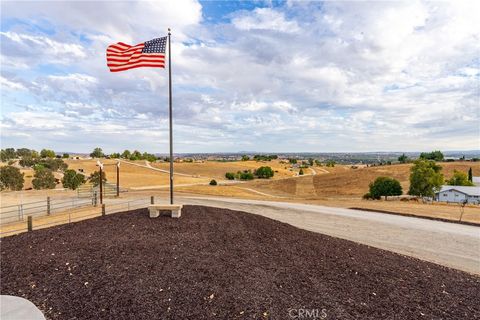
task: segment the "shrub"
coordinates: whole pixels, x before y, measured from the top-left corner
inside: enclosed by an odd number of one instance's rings
[[[304,172],[302,168],[300,168],[299,173],[299,175],[304,175]]]
[[[10,166],[4,166],[0,168],[0,190],[9,189],[13,191],[17,191],[22,189],[24,184],[24,174],[17,168]]]
[[[474,185],[469,178],[466,173],[460,171],[454,170],[454,173],[452,177],[448,180],[445,182],[449,185],[460,186],[472,186]],[[471,167],[469,173],[470,175],[471,173]]]
[[[254,175],[253,174],[250,170],[244,170],[243,172],[239,171],[236,175],[236,178],[242,180],[252,180],[254,179]]]
[[[402,188],[398,180],[388,177],[377,177],[374,182],[370,184],[370,188],[369,192],[373,199],[378,199],[382,196],[384,196],[386,200],[388,196],[396,196],[402,194]]]
[[[267,179],[274,176],[274,172],[271,167],[267,166],[262,166],[255,170],[255,175],[259,178],[263,179]]]
[[[365,200],[372,200],[374,199],[372,195],[371,196],[370,192],[369,192],[365,194],[361,197]],[[381,197],[376,198],[378,199]]]
[[[213,179],[212,179],[209,184],[213,186],[216,186],[217,185],[217,181]]]
[[[235,178],[235,174],[231,172],[227,172],[225,175],[226,179],[230,180],[234,180]]]
[[[250,157],[246,155],[243,155],[241,159],[242,161],[246,161],[250,160]]]

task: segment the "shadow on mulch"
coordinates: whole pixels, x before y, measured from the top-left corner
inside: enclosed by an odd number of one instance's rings
[[[49,319],[292,319],[306,310],[317,319],[469,319],[480,317],[480,277],[419,260],[348,241],[303,230],[261,216],[223,209],[198,206],[184,206],[181,219],[165,217],[149,219],[147,209],[137,210],[50,228],[1,239],[1,294],[22,296],[36,304]]]

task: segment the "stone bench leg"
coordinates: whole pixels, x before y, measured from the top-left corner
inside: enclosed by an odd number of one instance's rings
[[[160,211],[154,208],[149,208],[149,214],[150,218],[155,218],[159,217],[160,213]]]
[[[171,217],[174,218],[180,218],[181,216],[181,208],[177,209],[172,209],[171,213]]]

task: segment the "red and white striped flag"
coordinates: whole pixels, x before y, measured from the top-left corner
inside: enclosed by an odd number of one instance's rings
[[[107,54],[107,64],[111,72],[116,72],[141,67],[154,67],[165,68],[165,53],[167,37],[164,37],[155,39],[133,46],[120,42],[107,47],[106,56]]]

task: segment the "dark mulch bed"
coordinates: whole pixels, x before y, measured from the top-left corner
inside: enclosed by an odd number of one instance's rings
[[[36,304],[50,319],[245,319],[259,318],[287,319],[298,314],[298,309],[318,309],[318,317],[327,315],[327,319],[472,319],[480,317],[480,277],[352,242],[306,231],[256,215],[209,207],[185,206],[181,220],[164,217],[149,219],[146,210],[139,210],[42,230],[1,239],[1,293],[26,297]]]

